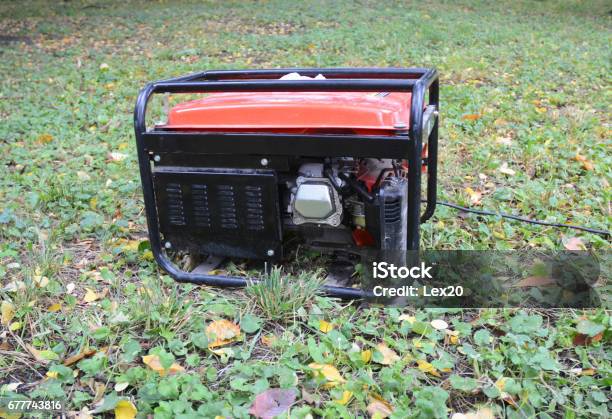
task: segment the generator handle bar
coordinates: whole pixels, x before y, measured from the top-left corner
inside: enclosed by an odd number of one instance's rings
[[[297,73],[303,76],[314,77],[321,75],[328,79],[339,78],[394,79],[398,78],[407,79],[419,79],[431,69],[423,68],[353,68],[339,67],[337,68],[326,68],[322,69],[312,68],[290,68],[268,69],[244,70],[210,70],[194,73],[180,77],[163,80],[168,82],[173,81],[237,80],[252,79],[278,79],[283,76],[292,73]]]
[[[375,69],[371,68],[352,69],[344,68],[327,69],[284,69],[235,71],[231,70],[206,71],[147,84],[139,94],[134,113],[134,123],[149,236],[152,252],[159,265],[177,281],[216,286],[243,287],[256,280],[245,278],[193,273],[178,269],[162,250],[153,186],[150,156],[145,144],[147,104],[154,93],[196,93],[230,91],[238,92],[260,91],[365,91],[412,92],[408,136],[408,160],[409,166],[408,181],[408,250],[419,250],[419,224],[432,216],[435,209],[436,200],[437,148],[438,131],[439,87],[438,72],[434,69],[406,68]],[[421,191],[420,173],[423,142],[423,117],[426,93],[429,93],[429,106],[434,106],[436,110],[432,129],[428,136],[427,194],[425,212],[420,215]],[[345,287],[323,286],[327,294],[342,298],[363,298],[372,294],[363,290]],[[280,76],[293,72],[309,76],[323,75],[327,79],[303,80],[278,80]],[[399,133],[391,138],[406,138]],[[345,136],[358,138],[358,134]]]

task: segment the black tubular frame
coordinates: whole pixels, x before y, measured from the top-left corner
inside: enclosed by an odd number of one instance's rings
[[[140,91],[134,113],[135,134],[151,250],[158,264],[176,281],[224,287],[242,287],[257,279],[185,272],[176,267],[162,249],[151,166],[156,153],[184,153],[257,155],[262,157],[289,155],[316,157],[361,157],[406,159],[408,163],[408,207],[407,220],[408,250],[419,250],[419,225],[434,214],[436,202],[438,137],[439,83],[437,70],[421,68],[347,68],[315,69],[290,68],[286,69],[205,71],[181,77],[149,83]],[[155,130],[146,131],[146,113],[149,100],[155,93],[200,93],[230,91],[250,92],[259,91],[314,91],[318,92],[333,91],[412,92],[409,127],[399,127],[395,134],[387,136],[336,134],[221,133],[217,132],[178,132]],[[421,216],[421,177],[423,138],[423,115],[427,105],[435,106],[433,125],[428,138],[426,209]],[[325,286],[325,293],[342,298],[361,298],[369,295],[367,291],[347,287]],[[322,74],[326,79],[314,80],[278,80],[282,76],[293,72],[312,77]],[[426,105],[425,97],[428,92],[429,97]]]

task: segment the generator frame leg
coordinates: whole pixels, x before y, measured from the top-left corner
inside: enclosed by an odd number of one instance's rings
[[[151,250],[158,265],[177,281],[221,287],[244,287],[258,279],[188,272],[177,268],[165,252],[160,234],[153,180],[153,170],[158,153],[216,155],[259,155],[263,157],[290,155],[317,157],[341,157],[406,159],[408,163],[407,251],[419,251],[419,225],[434,214],[436,202],[438,138],[439,80],[435,69],[412,68],[355,68],[309,69],[289,68],[290,69],[207,71],[182,77],[149,83],[139,94],[134,113],[134,123],[139,164]],[[301,134],[174,132],[152,129],[147,131],[146,122],[147,105],[154,94],[167,93],[203,93],[229,91],[251,92],[256,91],[270,92],[277,91],[411,92],[410,124],[407,130],[399,131],[394,136],[368,136],[348,134]],[[345,287],[325,286],[323,291],[332,296],[351,299],[372,296],[368,291]],[[425,211],[421,215],[421,166],[426,163],[427,186]],[[279,80],[280,77],[291,72],[313,77],[321,73],[326,80]],[[436,107],[432,121],[424,121],[424,111],[427,105]],[[426,161],[421,160],[424,141],[426,139],[428,155]],[[424,126],[433,125],[424,140]]]

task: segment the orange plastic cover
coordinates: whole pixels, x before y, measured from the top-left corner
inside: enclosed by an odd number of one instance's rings
[[[178,104],[170,110],[167,124],[159,127],[169,129],[218,131],[277,132],[305,133],[318,132],[340,133],[353,132],[360,134],[390,134],[400,128],[406,129],[409,125],[411,93],[336,92],[238,92],[236,93],[213,93],[203,98]]]

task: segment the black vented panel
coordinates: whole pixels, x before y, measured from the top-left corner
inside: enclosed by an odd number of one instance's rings
[[[276,257],[281,255],[281,227],[278,198],[278,188],[275,172],[270,170],[238,169],[207,169],[163,166],[156,167],[153,174],[157,208],[159,213],[160,232],[166,241],[170,241],[173,249],[197,250],[201,252],[227,256],[253,258],[269,258],[267,250],[273,250]]]
[[[167,197],[166,206],[168,214],[168,220],[171,225],[178,226],[182,226],[186,225],[186,221],[182,193],[182,188],[180,184],[176,183],[170,183],[166,185],[166,191]]]
[[[208,186],[204,184],[192,184],[191,189],[193,209],[193,219],[194,225],[198,228],[211,228],[211,218],[208,203]]]
[[[397,198],[392,198],[384,201],[384,217],[385,223],[395,223],[400,221],[401,219],[402,204],[401,199]]]
[[[247,229],[251,231],[261,231],[265,229],[264,211],[263,192],[261,186],[245,186],[246,212],[246,221]]]

